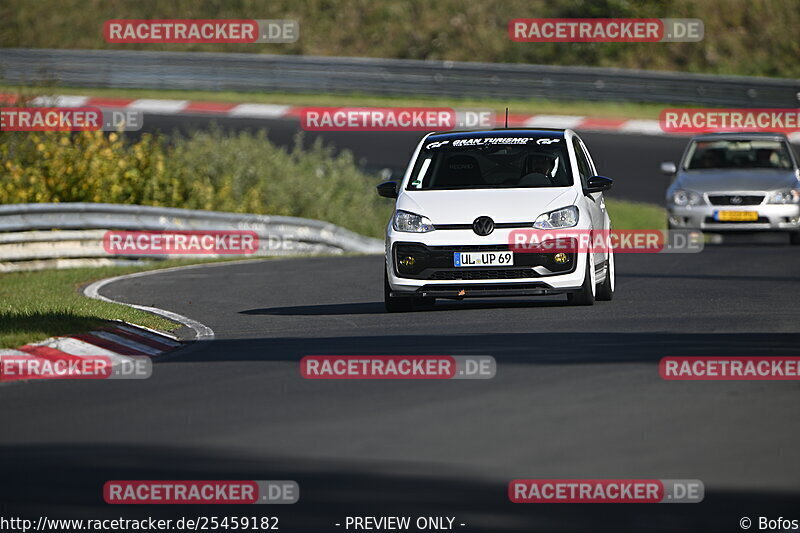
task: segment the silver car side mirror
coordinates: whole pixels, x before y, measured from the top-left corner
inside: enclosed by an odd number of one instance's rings
[[[673,175],[677,173],[677,167],[675,163],[670,161],[666,161],[661,163],[661,172],[667,175]]]

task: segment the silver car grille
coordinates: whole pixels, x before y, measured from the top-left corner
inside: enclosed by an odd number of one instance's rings
[[[764,195],[748,195],[726,194],[716,194],[714,195],[708,195],[709,202],[713,205],[730,206],[752,206],[761,204],[764,198]]]

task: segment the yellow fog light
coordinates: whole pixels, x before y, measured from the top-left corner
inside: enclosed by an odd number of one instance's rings
[[[415,262],[415,258],[412,256],[405,256],[399,259],[399,264],[404,267],[411,267],[413,266]]]
[[[565,263],[569,260],[568,259],[567,255],[564,253],[556,253],[554,257],[554,261],[557,263]]]

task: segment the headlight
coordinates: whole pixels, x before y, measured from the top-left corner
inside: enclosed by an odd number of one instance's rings
[[[701,195],[693,191],[678,189],[671,195],[672,203],[678,206],[691,206],[703,204],[703,199]]]
[[[425,233],[435,230],[435,229],[430,220],[426,217],[404,211],[398,210],[393,219],[393,227],[396,231],[416,233]]]
[[[800,191],[796,190],[786,190],[770,193],[768,203],[773,204],[783,204],[800,203]]]
[[[578,224],[579,216],[579,210],[575,205],[564,208],[540,215],[532,226],[541,229],[551,229],[572,227]]]

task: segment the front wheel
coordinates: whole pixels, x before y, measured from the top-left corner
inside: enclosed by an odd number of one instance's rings
[[[398,312],[408,312],[413,310],[413,299],[410,297],[391,297],[391,288],[388,281],[388,274],[384,268],[384,300],[386,311],[391,313]]]
[[[593,252],[588,252],[587,255],[585,276],[580,291],[567,294],[567,300],[570,305],[576,305],[589,306],[593,305],[595,301],[596,279],[593,256]]]
[[[597,288],[596,297],[597,301],[609,301],[613,299],[615,287],[615,265],[614,254],[612,250],[609,250],[607,260],[606,277],[603,283]]]

